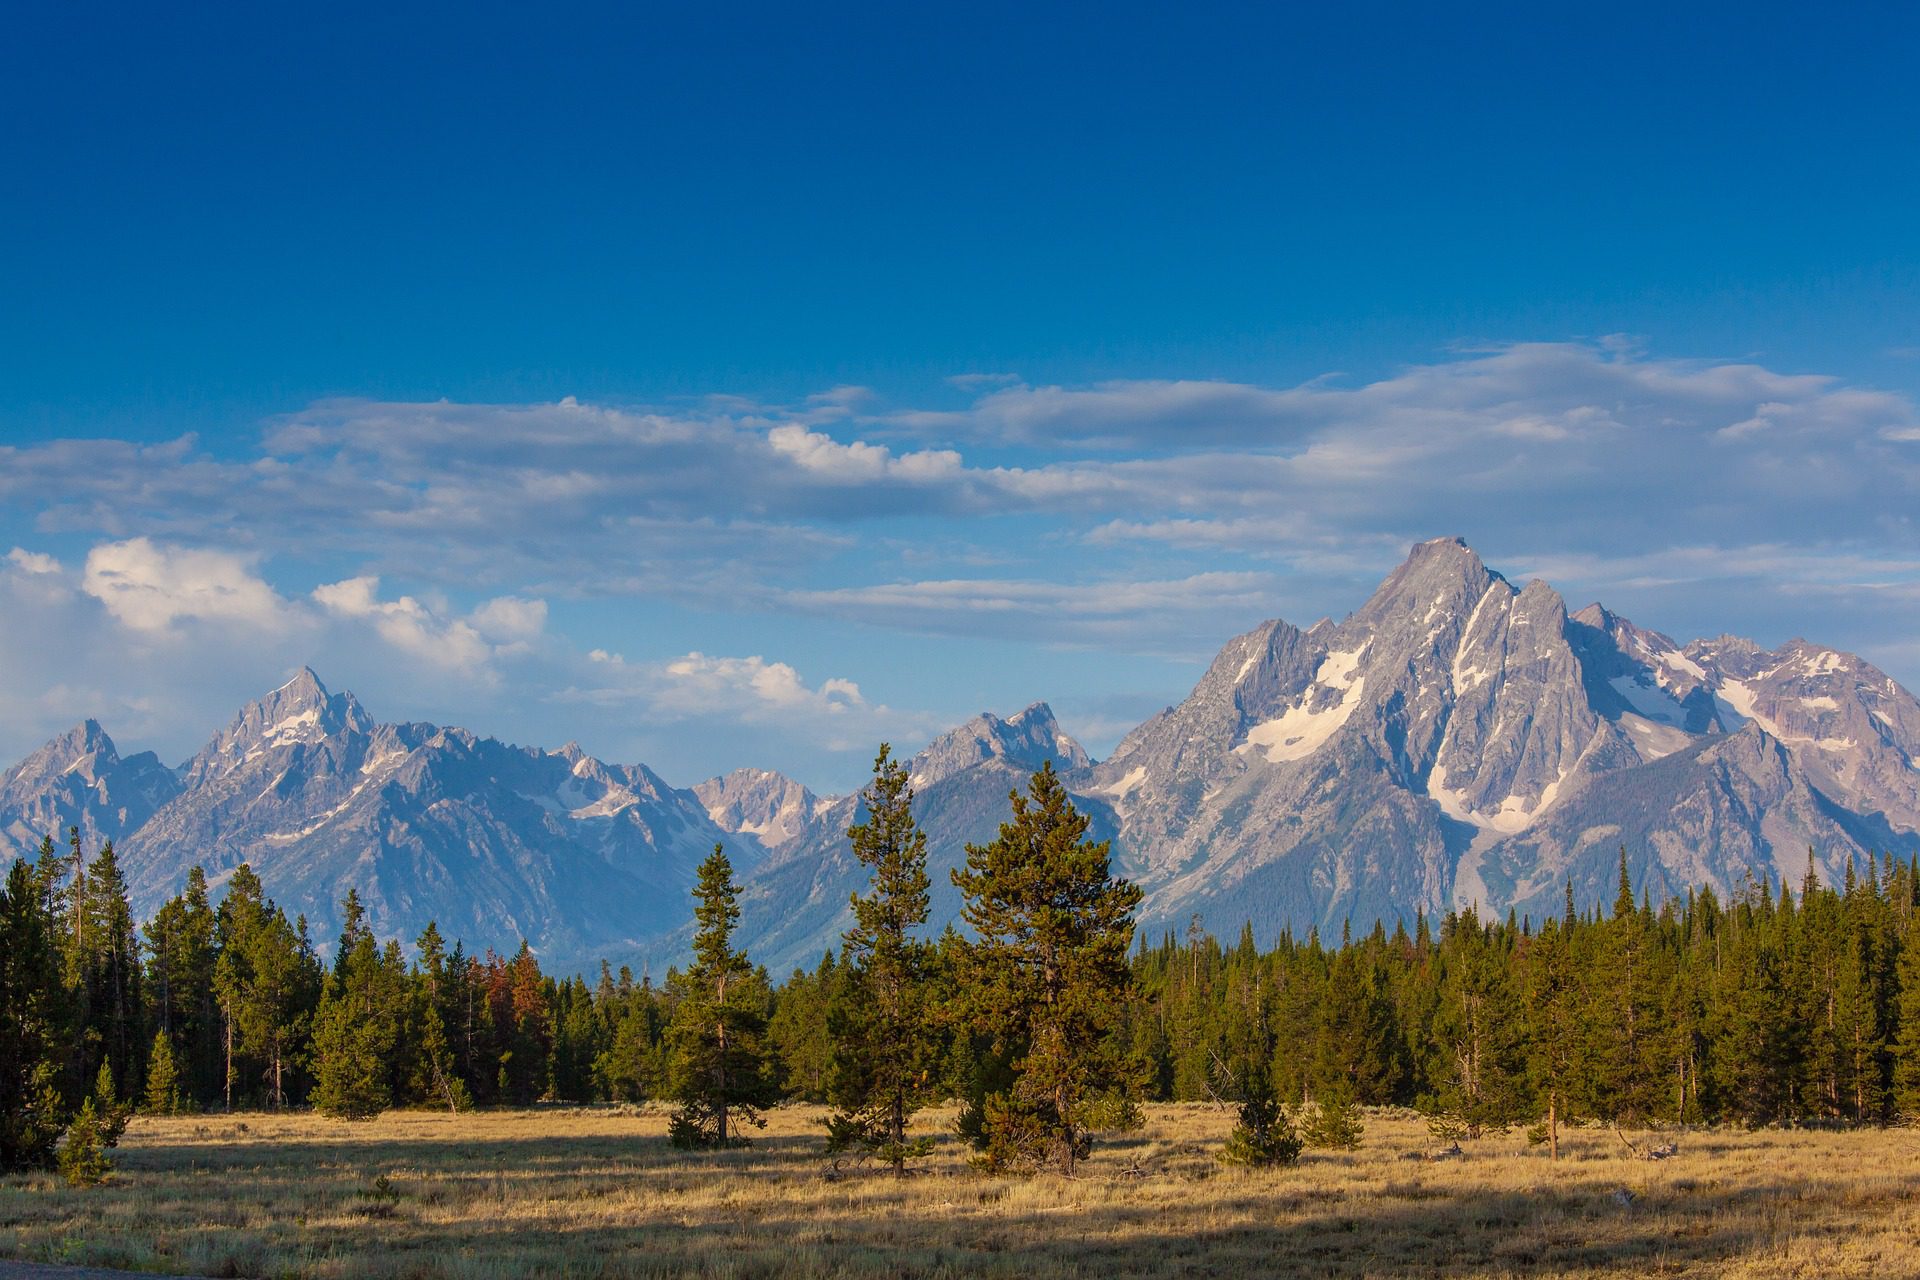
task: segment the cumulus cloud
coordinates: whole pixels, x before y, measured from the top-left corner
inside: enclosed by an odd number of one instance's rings
[[[59,575],[62,571],[62,566],[55,557],[42,553],[31,552],[19,547],[14,547],[9,553],[7,559],[19,572],[36,576]]]
[[[222,551],[161,545],[143,536],[96,546],[87,554],[81,589],[101,602],[119,622],[138,631],[163,632],[179,620],[210,620],[268,629],[284,624],[285,600],[252,570],[250,558]]]
[[[387,644],[416,658],[469,674],[485,674],[496,651],[485,632],[489,627],[497,637],[505,629],[510,643],[521,644],[544,628],[544,602],[503,599],[492,600],[470,617],[449,617],[408,595],[382,601],[377,576],[363,576],[315,587],[311,597],[327,612],[342,619],[367,621]]]
[[[526,645],[539,638],[545,630],[548,614],[548,604],[543,600],[508,596],[489,599],[469,614],[471,624],[480,635],[494,644],[503,646]]]
[[[782,662],[768,662],[758,655],[747,657],[715,657],[696,651],[663,665],[665,695],[656,704],[695,713],[718,702],[788,714],[796,712],[840,716],[867,706],[856,682],[832,677],[810,689],[792,666]]]

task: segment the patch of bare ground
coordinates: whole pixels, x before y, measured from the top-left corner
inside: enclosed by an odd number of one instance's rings
[[[1920,1146],[1909,1132],[1697,1132],[1679,1136],[1679,1154],[1659,1162],[1635,1159],[1610,1131],[1572,1131],[1557,1165],[1518,1135],[1469,1143],[1459,1159],[1410,1159],[1433,1146],[1417,1117],[1374,1113],[1358,1152],[1308,1152],[1296,1167],[1255,1173],[1224,1168],[1214,1157],[1231,1117],[1210,1107],[1150,1106],[1145,1131],[1102,1142],[1077,1179],[994,1180],[969,1170],[961,1143],[947,1135],[923,1171],[903,1183],[874,1171],[838,1170],[820,1156],[820,1110],[780,1108],[751,1149],[689,1157],[666,1143],[664,1113],[648,1109],[541,1110],[463,1115],[400,1111],[360,1125],[306,1115],[137,1119],[121,1144],[115,1178],[104,1188],[72,1191],[48,1175],[0,1180],[0,1254],[30,1260],[220,1276],[482,1280],[494,1277],[1268,1276],[1543,1277],[1572,1276],[1861,1277],[1920,1273],[1915,1202]],[[931,1113],[921,1125],[946,1135],[949,1114]]]

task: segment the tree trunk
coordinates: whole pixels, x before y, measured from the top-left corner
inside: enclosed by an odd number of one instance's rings
[[[896,1090],[891,1103],[890,1132],[893,1172],[896,1177],[905,1177],[904,1128],[905,1118],[903,1096]]]
[[[1547,1120],[1550,1158],[1556,1162],[1559,1157],[1559,1152],[1557,1128],[1557,1091],[1550,1089],[1548,1097],[1549,1105]]]

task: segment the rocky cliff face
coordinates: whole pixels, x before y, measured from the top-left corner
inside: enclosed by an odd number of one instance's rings
[[[0,777],[0,861],[33,854],[48,835],[64,850],[69,827],[77,826],[89,854],[109,839],[120,844],[181,790],[181,780],[149,751],[122,759],[109,735],[91,718],[46,745]]]
[[[1196,913],[1213,929],[1334,926],[1476,903],[1492,911],[1557,909],[1568,881],[1597,891],[1610,886],[1621,844],[1655,888],[1707,884],[1728,889],[1749,875],[1800,873],[1810,843],[1831,875],[1853,854],[1920,847],[1913,698],[1861,659],[1795,641],[1774,654],[1729,638],[1684,647],[1594,605],[1573,615],[1545,582],[1515,588],[1456,539],[1422,543],[1353,616],[1303,630],[1274,620],[1228,643],[1187,700],[1139,728],[1093,771],[1087,792],[1115,808],[1126,868],[1147,888],[1146,920],[1173,925]]]
[[[779,850],[811,831],[824,805],[809,789],[773,771],[747,768],[702,782],[692,789],[715,824],[727,833],[751,837],[767,850]]]

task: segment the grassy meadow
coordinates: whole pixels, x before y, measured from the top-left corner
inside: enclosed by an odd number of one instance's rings
[[[358,1124],[303,1114],[135,1119],[117,1153],[119,1170],[106,1187],[72,1191],[48,1174],[0,1180],[0,1256],[213,1276],[421,1278],[595,1277],[1170,1276],[1881,1276],[1920,1273],[1920,1137],[1908,1131],[1684,1133],[1672,1160],[1636,1160],[1609,1130],[1572,1131],[1557,1165],[1518,1134],[1469,1144],[1463,1157],[1434,1161],[1411,1157],[1434,1146],[1417,1117],[1372,1113],[1359,1151],[1306,1153],[1296,1167],[1254,1173],[1226,1168],[1213,1157],[1232,1117],[1208,1106],[1157,1105],[1143,1131],[1101,1142],[1079,1177],[999,1180],[973,1173],[953,1137],[907,1181],[822,1160],[818,1108],[778,1108],[750,1150],[691,1156],[668,1147],[664,1111],[624,1108],[448,1114],[398,1111]],[[949,1115],[931,1112],[921,1124],[944,1133]]]

